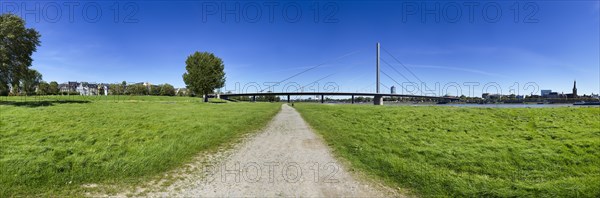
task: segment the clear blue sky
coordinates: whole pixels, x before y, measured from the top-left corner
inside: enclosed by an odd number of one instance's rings
[[[400,93],[402,89],[396,82],[423,82],[438,94],[445,92],[456,96],[456,88],[442,89],[446,85],[461,85],[461,94],[479,96],[483,92],[495,92],[494,88],[483,90],[486,85],[499,85],[503,94],[509,94],[511,89],[518,90],[517,94],[531,94],[532,88],[525,90],[526,83],[533,82],[541,88],[570,94],[573,80],[577,80],[578,92],[587,94],[600,92],[600,7],[598,1],[533,1],[529,4],[515,1],[459,2],[410,1],[402,2],[385,1],[377,2],[316,2],[228,1],[174,1],[127,2],[121,1],[69,2],[43,1],[39,2],[1,1],[0,6],[1,12],[14,12],[25,17],[28,26],[37,29],[42,35],[42,44],[34,55],[33,67],[42,73],[45,81],[133,82],[170,83],[177,87],[185,87],[181,76],[185,71],[185,58],[195,51],[213,52],[224,60],[227,80],[226,90],[240,90],[254,82],[267,89],[264,83],[278,82],[315,65],[322,65],[273,87],[275,91],[284,91],[284,84],[292,82],[303,86],[324,77],[319,83],[319,90],[325,90],[324,86],[339,86],[338,91],[351,91],[372,92],[375,86],[375,43],[379,42],[392,56],[382,50],[381,70],[394,79],[381,74],[382,92],[390,92],[387,87],[395,85]],[[471,94],[466,83],[479,83]],[[387,62],[400,72],[405,78],[389,67]],[[316,90],[315,86],[307,86],[305,90]],[[394,58],[400,60],[406,68],[399,64]],[[288,91],[295,91],[293,87],[288,87]]]

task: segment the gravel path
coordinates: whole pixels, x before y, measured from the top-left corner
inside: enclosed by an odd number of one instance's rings
[[[331,154],[329,149],[323,142],[310,128],[295,109],[284,104],[281,111],[274,118],[264,130],[225,154],[221,153],[221,158],[212,156],[212,164],[205,164],[201,171],[192,171],[186,179],[180,180],[167,187],[165,192],[147,194],[147,196],[190,197],[232,197],[251,196],[272,197],[276,196],[327,197],[374,197],[391,196],[385,188],[355,179]],[[198,177],[192,175],[203,175]]]

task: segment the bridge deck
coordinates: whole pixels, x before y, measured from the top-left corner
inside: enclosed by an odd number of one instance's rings
[[[392,97],[415,97],[422,98],[441,99],[454,100],[458,100],[458,98],[452,97],[429,96],[415,95],[396,94],[380,93],[363,93],[341,92],[263,92],[261,93],[234,93],[220,94],[220,96],[225,98],[229,97],[244,96],[313,96],[317,95],[330,96],[366,96],[381,97],[385,96]]]

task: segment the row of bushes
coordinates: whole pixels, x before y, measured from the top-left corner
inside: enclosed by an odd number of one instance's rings
[[[163,84],[156,86],[150,86],[148,87],[141,84],[126,85],[120,84],[110,84],[108,90],[109,90],[109,94],[114,95],[146,95],[175,96],[176,94],[175,88],[169,84]]]

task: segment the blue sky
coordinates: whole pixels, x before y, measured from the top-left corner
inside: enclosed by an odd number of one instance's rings
[[[389,92],[388,87],[395,85],[399,92],[421,94],[417,89],[401,88],[408,82],[423,83],[436,94],[466,95],[479,96],[483,92],[496,92],[496,86],[504,93],[529,94],[540,89],[549,89],[570,94],[573,80],[577,80],[578,92],[587,94],[600,92],[600,14],[598,1],[488,1],[482,2],[464,1],[407,1],[403,2],[387,1],[346,1],[342,2],[328,1],[311,2],[307,1],[276,2],[272,1],[131,1],[98,1],[76,2],[46,1],[37,2],[1,1],[0,12],[13,12],[25,18],[28,26],[37,29],[42,35],[42,44],[34,55],[33,67],[42,73],[46,81],[133,82],[170,83],[177,87],[185,87],[181,76],[185,71],[185,59],[195,51],[211,51],[224,60],[227,80],[225,89],[237,92],[253,92],[257,83],[263,90],[273,82],[278,82],[314,66],[319,66],[273,87],[274,91],[296,91],[295,85],[304,86],[318,80],[318,85],[307,85],[304,90],[324,90],[373,92],[375,88],[375,44],[380,41],[382,49],[381,75],[382,92]]]

